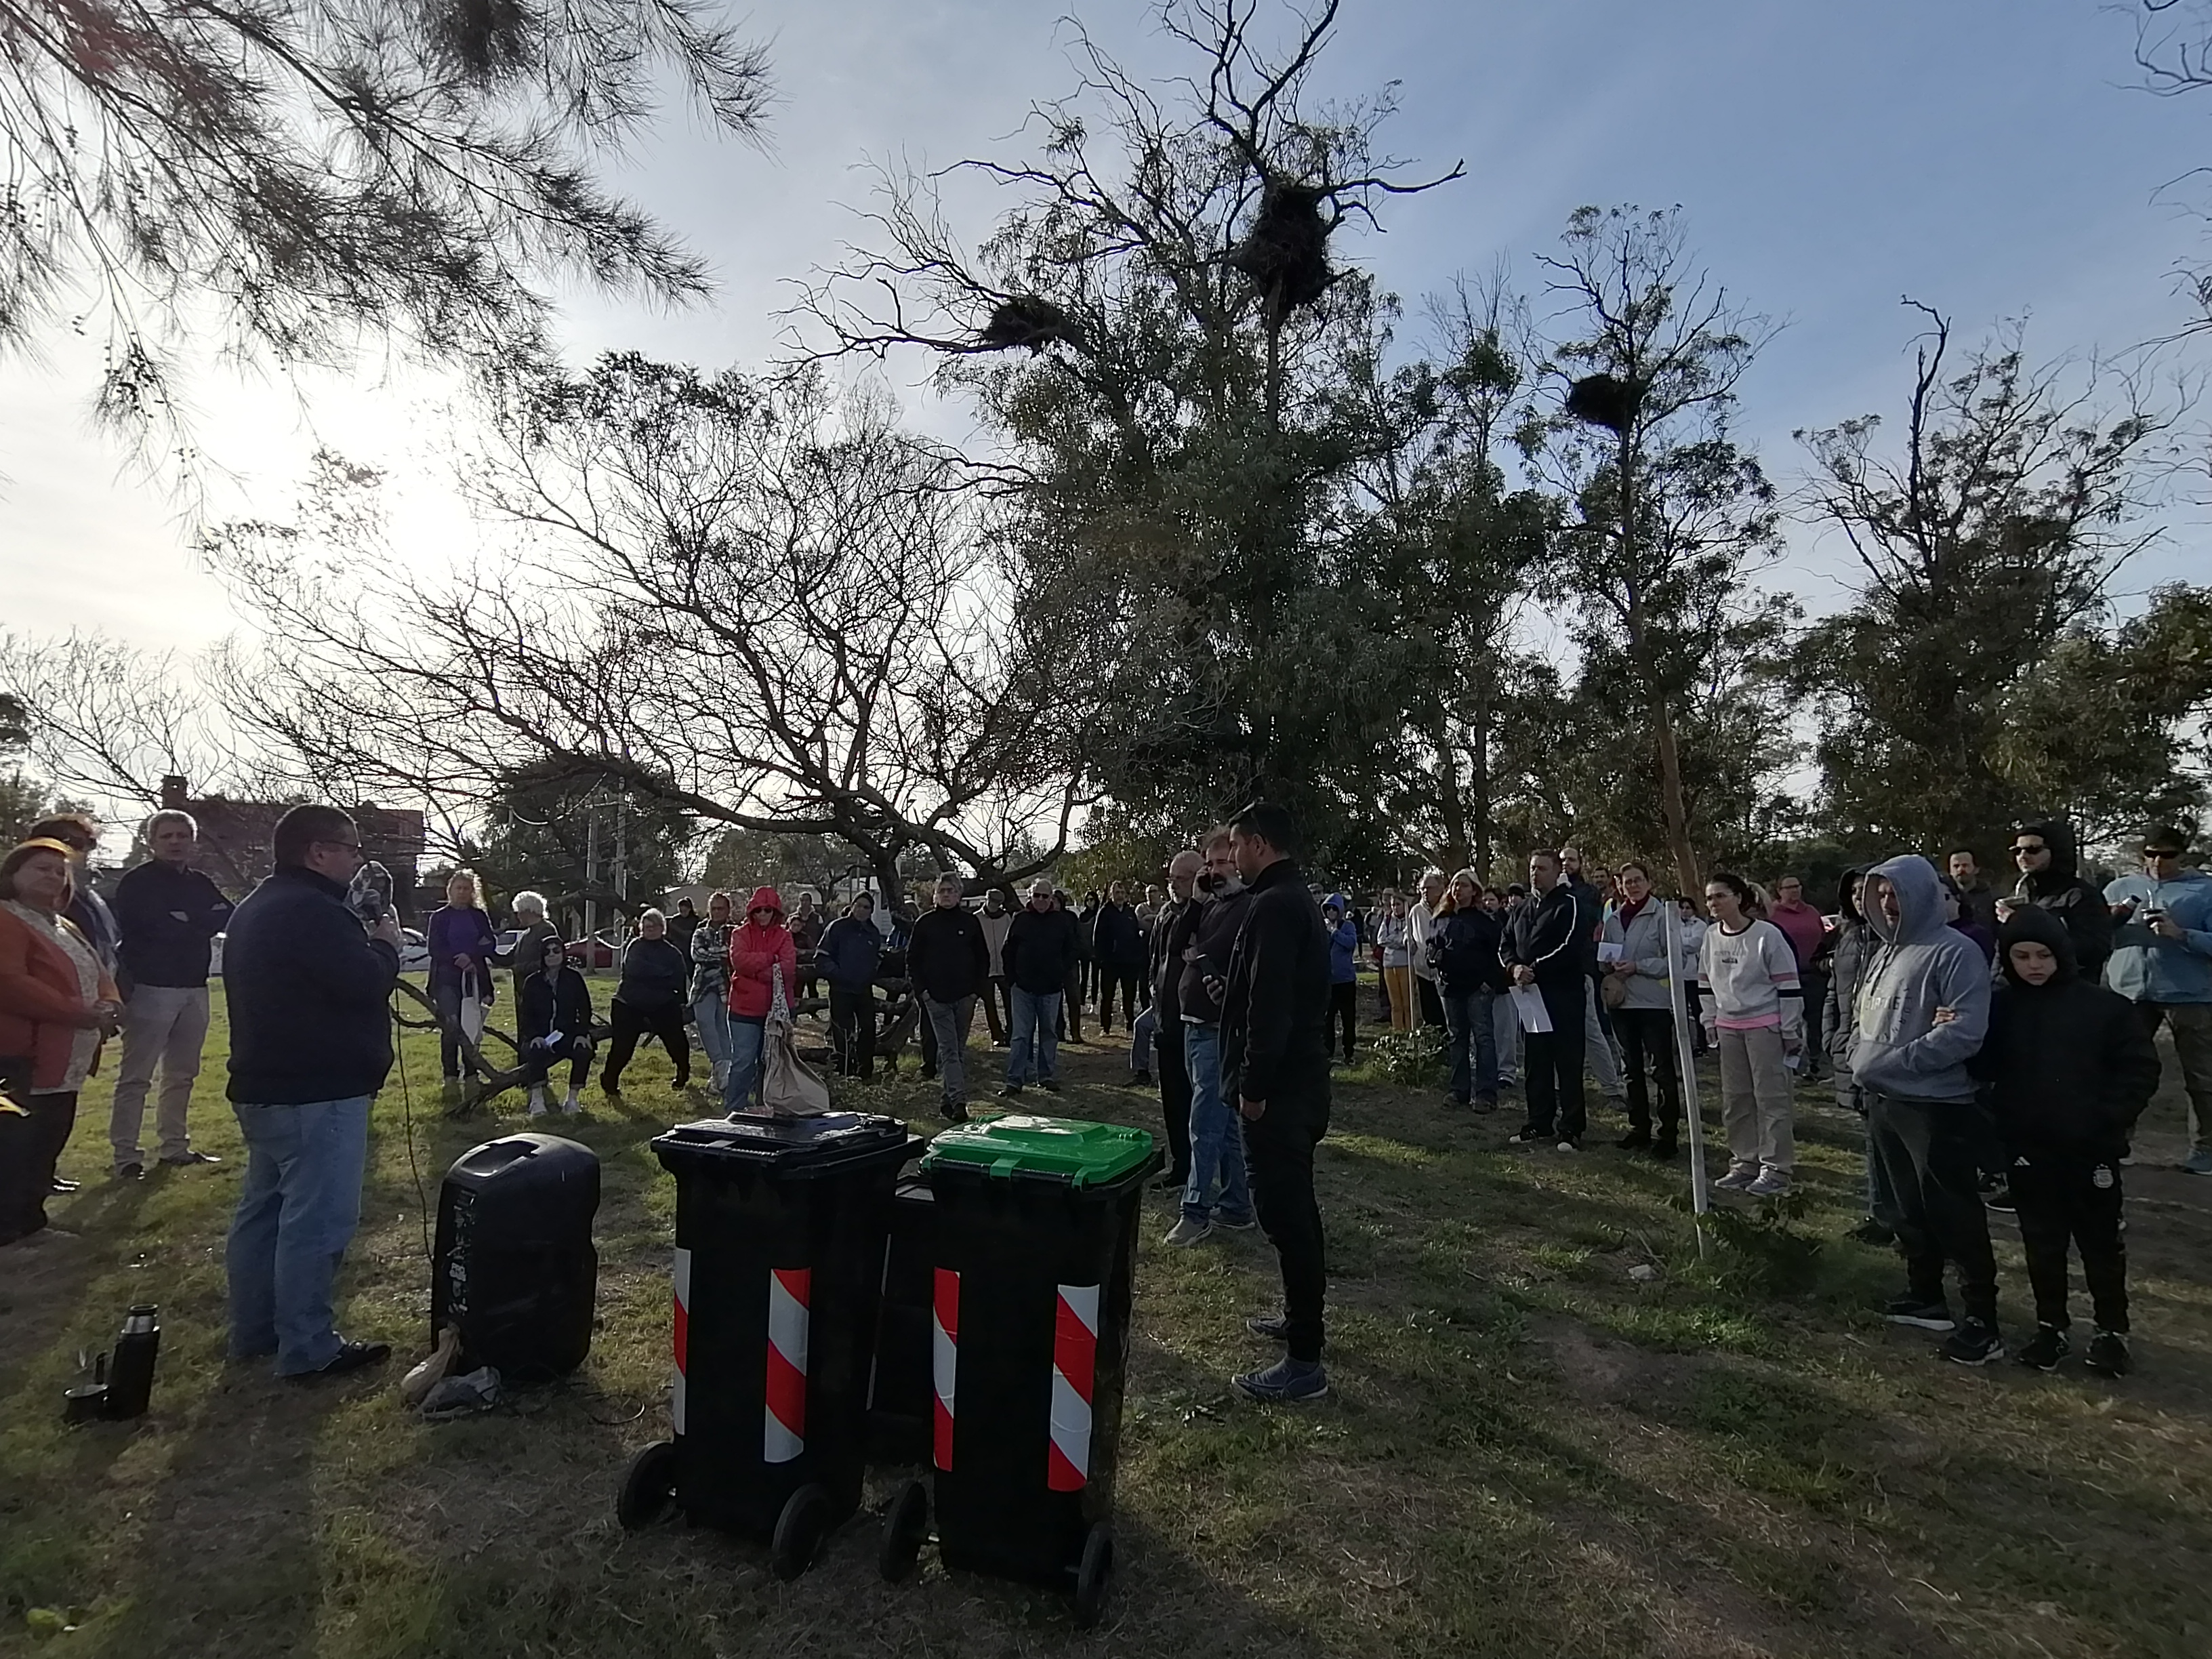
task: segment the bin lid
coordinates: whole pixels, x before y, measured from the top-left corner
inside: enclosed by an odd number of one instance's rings
[[[1005,1179],[1017,1174],[1056,1179],[1079,1188],[1106,1184],[1148,1163],[1153,1153],[1153,1137],[1146,1130],[1087,1121],[1011,1115],[946,1129],[933,1139],[921,1165],[925,1172],[951,1164]]]
[[[835,1112],[805,1117],[740,1116],[708,1119],[675,1126],[650,1143],[665,1165],[692,1159],[725,1159],[790,1171],[878,1154],[903,1153],[912,1139],[905,1123],[888,1116],[848,1112]]]

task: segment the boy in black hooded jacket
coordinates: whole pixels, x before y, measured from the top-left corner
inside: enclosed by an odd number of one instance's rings
[[[2051,1370],[2069,1352],[2067,1296],[2069,1243],[2079,1250],[2097,1328],[2085,1360],[2091,1370],[2118,1377],[2130,1369],[2120,1157],[2160,1079],[2159,1062],[2146,1031],[2126,1000],[2081,975],[2069,927],[2048,909],[2017,908],[1998,931],[2003,984],[1993,1000],[1987,1039],[1969,1068],[1984,1084],[2009,1164],[2009,1176],[2035,1301],[2039,1329],[2018,1357],[2024,1365]]]

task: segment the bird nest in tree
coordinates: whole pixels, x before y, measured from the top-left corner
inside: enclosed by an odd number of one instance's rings
[[[1316,303],[1335,279],[1328,260],[1328,240],[1331,228],[1320,210],[1326,192],[1311,186],[1273,178],[1264,187],[1260,207],[1243,239],[1229,251],[1225,262],[1246,276],[1267,299],[1271,319],[1279,323],[1294,309]]]
[[[1635,381],[1601,373],[1574,381],[1565,398],[1566,411],[1578,420],[1624,434],[1635,420],[1644,389]]]
[[[1038,353],[1054,342],[1073,343],[1078,338],[1074,324],[1060,307],[1033,295],[1013,298],[998,306],[978,337],[982,346],[992,350],[1024,347]]]

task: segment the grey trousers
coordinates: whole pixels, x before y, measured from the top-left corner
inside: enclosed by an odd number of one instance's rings
[[[139,1142],[147,1098],[158,1065],[162,1080],[155,1111],[160,1158],[182,1158],[191,1150],[186,1115],[210,1020],[208,988],[174,988],[140,985],[134,988],[123,1012],[121,1055],[111,1113],[111,1145],[115,1168],[143,1163]]]
[[[1782,1032],[1777,1027],[1742,1030],[1721,1028],[1718,1044],[1724,1122],[1732,1158],[1738,1164],[1760,1165],[1786,1173],[1794,1170],[1793,1079],[1785,1064]]]
[[[1600,1021],[1595,981],[1584,978],[1584,1038],[1587,1066],[1606,1098],[1617,1103],[1625,1097],[1625,1084],[1619,1060],[1610,1037]]]
[[[922,1003],[936,1037],[942,1101],[948,1104],[965,1106],[967,1101],[966,1043],[976,1000],[971,996],[947,1004],[925,995]]]

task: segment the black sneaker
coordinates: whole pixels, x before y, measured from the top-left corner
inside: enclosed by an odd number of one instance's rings
[[[194,1150],[173,1157],[165,1156],[159,1160],[163,1166],[173,1168],[220,1165],[223,1160],[218,1156]]]
[[[1056,1096],[1063,1092],[1061,1085],[1058,1081],[1052,1079],[1041,1080],[1040,1085],[1043,1090]]]
[[[1983,1200],[1987,1209],[2006,1213],[2016,1213],[2016,1204],[2008,1182],[2001,1180],[1984,1191]]]
[[[116,1166],[112,1174],[112,1179],[118,1182],[132,1182],[143,1179],[143,1169],[140,1163],[133,1162]]]
[[[1287,1340],[1287,1320],[1279,1315],[1250,1316],[1246,1322],[1248,1332],[1264,1340],[1283,1341]]]
[[[2128,1341],[2125,1334],[2100,1329],[2094,1332],[2084,1358],[2085,1368],[2097,1375],[2114,1378],[2124,1376],[2132,1370],[2132,1361]]]
[[[1679,1155],[1678,1139],[1672,1133],[1662,1133],[1653,1140],[1650,1149],[1650,1155],[1654,1161],[1670,1162]]]
[[[1882,1316],[1890,1322],[1940,1333],[1951,1333],[1957,1328],[1945,1303],[1940,1300],[1930,1300],[1909,1292],[1893,1299],[1885,1305]]]
[[[1133,1074],[1135,1086],[1146,1087],[1153,1086],[1154,1079],[1149,1070],[1139,1069]]]
[[[1873,1246],[1887,1246],[1895,1243],[1895,1235],[1892,1229],[1871,1218],[1866,1218],[1849,1231],[1845,1236],[1853,1241]]]
[[[1981,1366],[2002,1358],[2005,1350],[2002,1337],[1994,1323],[1969,1316],[1960,1323],[1957,1328],[1940,1350],[1944,1358],[1963,1365]]]
[[[390,1358],[391,1348],[387,1343],[346,1340],[343,1342],[338,1352],[325,1365],[318,1370],[289,1376],[287,1380],[297,1382],[307,1382],[321,1378],[337,1376],[384,1363]]]
[[[1648,1150],[1653,1144],[1652,1137],[1647,1130],[1632,1130],[1615,1144],[1620,1150],[1631,1152]]]
[[[1024,1091],[1024,1085],[1017,1084],[1008,1084],[1000,1088],[997,1092],[1000,1097],[1011,1099],[1020,1097]]]
[[[1510,1137],[1507,1144],[1516,1146],[1532,1146],[1551,1144],[1555,1140],[1555,1132],[1549,1128],[1540,1128],[1532,1126],[1525,1126]]]
[[[1170,1170],[1157,1176],[1150,1184],[1154,1190],[1182,1190],[1188,1185],[1188,1170],[1179,1171]]]
[[[2016,1356],[2017,1364],[2046,1373],[2054,1370],[2070,1351],[2070,1341],[2063,1328],[2047,1324],[2039,1324],[2035,1334]]]

